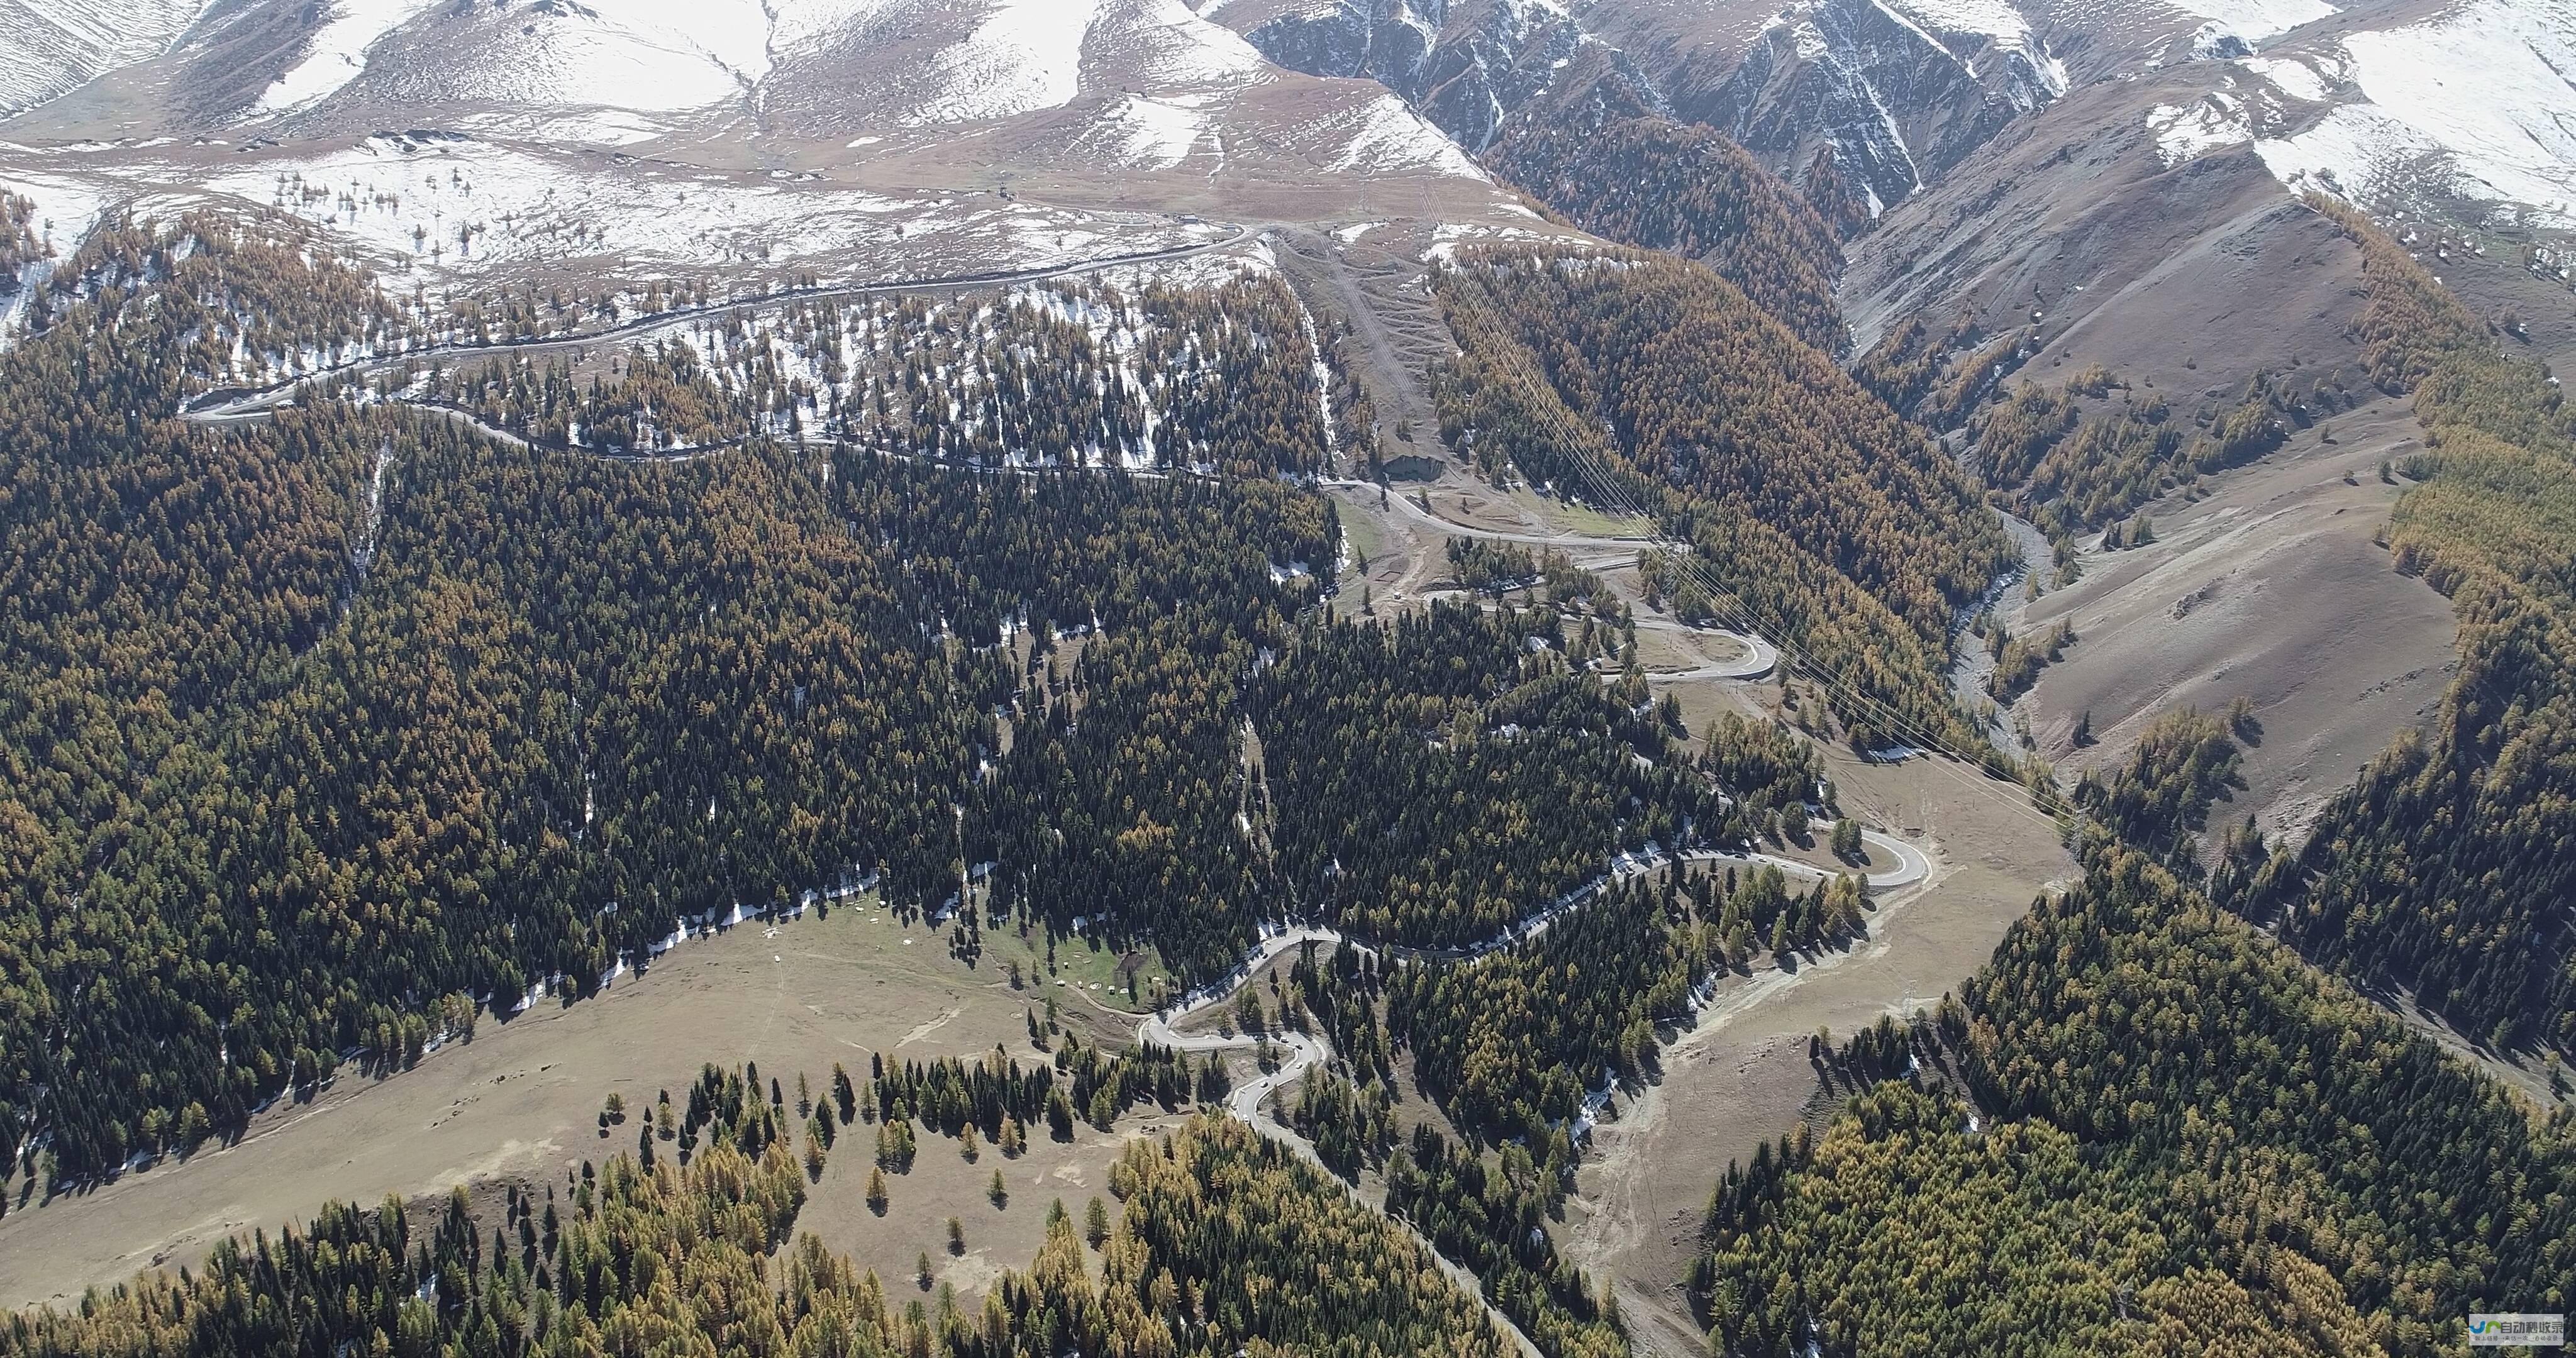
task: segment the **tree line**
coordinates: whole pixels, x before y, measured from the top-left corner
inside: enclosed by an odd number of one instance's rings
[[[1899,1336],[1944,1352],[2450,1352],[2466,1312],[2567,1304],[2576,1131],[2564,1110],[2544,1122],[2512,1096],[2189,890],[2144,855],[2105,845],[2077,889],[2037,903],[1929,1034],[1880,1044],[1955,1079],[1899,1078],[1867,1090],[1812,1139],[1803,1127],[1723,1178],[1713,1198],[1693,1283],[1720,1353],[1891,1352]]]
[[[644,343],[576,357],[504,357],[456,366],[404,365],[379,379],[381,390],[464,410],[487,424],[558,446],[633,454],[713,445],[759,435],[845,439],[879,451],[980,465],[1048,461],[1211,470],[1230,475],[1319,472],[1339,439],[1373,447],[1374,408],[1284,280],[1247,274],[1210,287],[1125,289],[1074,280],[998,296],[801,300],[689,322]]]
[[[36,203],[23,196],[0,189],[0,295],[14,295],[22,289],[21,272],[25,265],[45,258],[49,252],[35,229]]]
[[[1156,1355],[1313,1354],[1374,1358],[1432,1351],[1501,1358],[1510,1348],[1473,1299],[1454,1287],[1406,1233],[1239,1124],[1206,1115],[1162,1139],[1133,1142],[1110,1175],[1120,1208],[1088,1247],[1059,1201],[1033,1266],[998,1279],[979,1308],[961,1306],[951,1289],[900,1303],[882,1282],[792,1226],[806,1186],[783,1143],[755,1158],[721,1142],[684,1168],[620,1155],[581,1175],[560,1207],[548,1187],[543,1236],[533,1229],[533,1195],[513,1194],[508,1216],[528,1244],[515,1250],[498,1224],[488,1252],[461,1190],[435,1223],[414,1223],[402,1205],[329,1207],[304,1228],[219,1245],[203,1269],[92,1295],[81,1309],[22,1312],[0,1327],[0,1353],[84,1358],[146,1352],[218,1356],[304,1353],[457,1354],[488,1358],[645,1352],[762,1355],[836,1353],[914,1358],[1050,1358],[1068,1351]]]
[[[1440,947],[1482,938],[1595,878],[1619,849],[1749,840],[1813,781],[1804,762],[1692,758],[1633,668],[1624,622],[1579,571],[1546,569],[1546,604],[1370,624],[1307,622],[1339,537],[1325,499],[1274,479],[976,474],[870,450],[757,440],[719,458],[638,465],[499,443],[429,414],[311,394],[266,422],[218,430],[167,418],[183,395],[245,374],[238,357],[360,343],[381,322],[365,279],[247,232],[186,223],[156,235],[120,226],[93,238],[38,332],[0,358],[0,787],[0,1152],[58,1188],[242,1129],[271,1100],[310,1093],[349,1057],[396,1069],[491,1011],[587,993],[690,926],[803,906],[808,888],[873,886],[899,912],[944,918],[962,956],[993,926],[1156,946],[1183,977],[1221,973],[1284,901],[1400,943]]]
[[[2356,211],[2319,199],[2362,253],[2365,299],[2355,326],[2372,376],[2389,390],[2413,390],[2429,451],[2404,463],[2411,485],[2394,508],[2390,542],[2398,569],[2419,575],[2453,600],[2460,619],[2458,675],[2421,731],[2407,731],[2327,807],[2305,845],[2248,874],[2228,903],[2266,922],[2321,965],[2408,991],[2470,1035],[2498,1047],[2527,1043],[2576,1057],[2576,852],[2576,693],[2568,682],[2576,645],[2576,587],[2565,570],[2576,536],[2576,415],[2544,366],[2507,355],[2495,331]]]
[[[1537,106],[1518,114],[1485,158],[1487,164],[1591,233],[1625,244],[1702,262],[1808,345],[1829,355],[1841,352],[1848,336],[1833,292],[1845,265],[1834,227],[1732,140],[1704,125],[1682,122],[1633,99],[1611,81],[1590,86],[1605,98],[1583,109]]]
[[[1855,743],[1872,749],[1909,742],[1905,730],[1954,736],[1967,730],[1942,687],[1951,620],[2013,559],[2009,543],[1968,482],[1920,433],[1706,269],[1667,257],[1637,254],[1583,256],[1501,247],[1465,252],[1435,283],[1462,352],[1437,383],[1443,435],[1463,459],[1499,477],[1512,467],[1535,482],[1588,498],[1626,496],[1693,545],[1696,567],[1723,591],[1738,623],[1775,630],[1850,682],[1835,711]]]
[[[541,985],[581,994],[690,920],[797,906],[802,888],[872,880],[896,906],[930,909],[959,890],[978,792],[1023,678],[1007,638],[1100,628],[1147,646],[1186,604],[1248,638],[1276,637],[1317,588],[1279,563],[1330,560],[1338,539],[1321,497],[1273,482],[974,476],[875,455],[760,445],[691,465],[625,466],[498,444],[431,417],[320,400],[257,425],[217,431],[167,418],[181,396],[219,375],[207,346],[299,349],[363,336],[333,299],[372,294],[329,262],[210,227],[103,232],[62,275],[91,281],[0,360],[0,581],[1,953],[1,1135],[13,1156],[41,1129],[55,1182],[76,1181],[244,1124],[254,1109],[330,1074],[346,1051],[415,1057],[459,996],[505,1015]],[[1249,903],[1237,900],[1193,959],[1231,958]]]

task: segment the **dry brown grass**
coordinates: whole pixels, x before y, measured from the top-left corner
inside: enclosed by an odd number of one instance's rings
[[[1005,1271],[1029,1268],[1043,1240],[1050,1205],[1060,1199],[1078,1225],[1089,1197],[1108,1197],[1108,1170],[1125,1146],[1135,1137],[1159,1135],[1189,1115],[1164,1113],[1146,1104],[1105,1134],[1079,1123],[1072,1143],[1051,1141],[1039,1127],[1022,1156],[1007,1158],[986,1142],[974,1164],[963,1160],[958,1140],[924,1134],[910,1172],[888,1175],[887,1211],[880,1217],[865,1202],[873,1130],[863,1122],[842,1130],[841,1140],[798,1218],[797,1231],[813,1233],[862,1268],[875,1270],[892,1296],[916,1295],[918,1258],[927,1251],[934,1271],[930,1290],[952,1283],[962,1303],[980,1298]],[[965,1252],[951,1254],[945,1223],[953,1216],[964,1224]],[[1006,1203],[998,1208],[988,1195],[991,1177],[998,1168],[1009,1191]]]
[[[2329,420],[2337,442],[2323,443],[2318,429],[2303,431],[2270,458],[2211,480],[2212,495],[2194,504],[2174,495],[2147,510],[2159,540],[2147,547],[2086,557],[2083,580],[2026,606],[2014,630],[2029,634],[2072,618],[2080,641],[2044,673],[2023,706],[2044,753],[2080,768],[2116,763],[2155,716],[2177,705],[2218,711],[2240,696],[2251,701],[2264,727],[2262,743],[2245,756],[2246,791],[2216,814],[2229,820],[2256,813],[2267,833],[2302,830],[2323,803],[2404,728],[2416,724],[2449,683],[2456,625],[2449,602],[2419,580],[2398,574],[2374,539],[2401,488],[2378,481],[2377,465],[2421,450],[2420,431],[2406,402],[2388,399]],[[2090,710],[2097,744],[2080,752],[2069,745],[2076,718]]]
[[[1884,1015],[1930,1006],[1984,963],[2004,931],[2045,887],[2072,871],[2052,829],[2014,808],[2028,805],[2010,785],[1988,783],[1993,792],[1971,791],[1947,770],[1919,760],[1902,766],[1871,766],[1829,749],[1828,771],[1854,815],[1930,844],[1936,864],[1930,885],[1876,903],[1869,938],[1850,950],[1724,982],[1698,1024],[1663,1050],[1661,1079],[1597,1129],[1561,1239],[1571,1258],[1618,1286],[1633,1332],[1648,1352],[1694,1358],[1702,1343],[1681,1288],[1708,1195],[1725,1166],[1799,1122],[1816,1087],[1805,1042],[1820,1026],[1848,1034]]]
[[[941,935],[896,924],[885,912],[847,907],[782,925],[772,937],[757,923],[681,948],[643,976],[620,979],[605,995],[567,1008],[543,1007],[505,1025],[486,1020],[474,1041],[437,1051],[413,1070],[382,1081],[347,1075],[312,1103],[272,1109],[244,1142],[129,1177],[93,1193],[11,1211],[0,1223],[0,1307],[74,1298],[89,1285],[114,1285],[149,1267],[192,1265],[222,1236],[305,1218],[326,1201],[443,1194],[454,1183],[517,1176],[540,1182],[634,1146],[639,1116],[602,1140],[594,1122],[608,1091],[623,1091],[632,1110],[666,1087],[678,1098],[703,1064],[753,1061],[791,1089],[800,1069],[820,1094],[838,1060],[863,1079],[871,1050],[906,1059],[979,1055],[1001,1042],[1028,1056],[1022,1012],[1039,992],[1012,993],[992,962],[971,970],[947,956]],[[1124,1043],[1133,1025],[1084,1003],[1064,1003],[1063,1018],[1087,1042]]]

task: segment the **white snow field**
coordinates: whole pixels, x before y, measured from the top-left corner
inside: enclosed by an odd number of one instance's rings
[[[154,57],[168,48],[201,14],[205,0],[0,0],[0,117],[59,96],[101,73]]]
[[[2566,72],[2576,72],[2576,0],[2475,0],[2431,20],[2395,29],[2353,32],[2316,65],[2286,61],[2265,66],[2262,73],[2296,97],[2315,99],[2328,94],[2322,69],[2351,82],[2363,100],[2340,105],[2291,135],[2263,139],[2256,147],[2277,176],[2293,187],[2322,187],[2359,200],[2394,195],[2431,182],[2462,198],[2492,203],[2539,226],[2576,227],[2576,89]]]
[[[2178,10],[2215,23],[2251,44],[2339,12],[2338,7],[2320,0],[2168,0]]]

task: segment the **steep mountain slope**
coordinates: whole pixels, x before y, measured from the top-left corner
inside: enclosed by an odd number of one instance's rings
[[[377,270],[430,295],[491,285],[643,290],[651,281],[712,276],[720,291],[795,283],[987,274],[1223,243],[1239,235],[1219,221],[1335,222],[1366,216],[1522,230],[1539,225],[1454,145],[1380,85],[1290,73],[1174,0],[992,0],[966,5],[894,0],[452,6],[420,0],[246,0],[210,11],[178,39],[93,61],[115,68],[0,125],[0,181],[33,200],[67,244],[112,211],[245,203],[286,209]]]
[[[2406,22],[2373,28],[2343,17],[2310,26],[2238,66],[2270,86],[2292,115],[2283,119],[2208,118],[2206,139],[2253,142],[2286,183],[2315,185],[2370,206],[2417,196],[2489,205],[2503,221],[2556,230],[2576,227],[2576,95],[2568,76],[2576,67],[2576,7],[2561,0],[2476,0],[2463,4],[2410,11]],[[2325,107],[2313,119],[2296,116],[2302,105]]]
[[[2576,89],[2516,74],[2554,61],[2567,10],[2550,0],[2505,5],[2359,7],[2245,43],[2200,44],[2202,57],[2081,85],[2037,115],[2020,121],[1851,243],[1843,298],[1865,375],[1904,378],[1903,404],[1946,428],[1961,455],[1988,469],[2014,461],[1998,431],[2058,448],[2058,461],[2091,464],[2073,479],[2128,482],[2105,512],[2061,514],[2052,530],[2073,588],[2022,608],[2016,632],[2068,624],[2086,638],[2068,669],[2041,680],[2020,714],[2048,754],[2086,764],[2108,759],[2167,702],[2253,699],[2273,737],[2248,755],[2254,810],[2268,832],[2297,835],[2391,732],[2431,717],[2455,630],[2428,591],[2388,576],[2377,516],[2391,496],[2370,471],[2419,447],[2412,420],[2375,413],[2393,388],[2371,367],[2362,330],[2363,250],[2292,190],[2337,194],[2364,209],[2465,300],[2509,352],[2547,362],[2576,353],[2576,303],[2565,277],[2566,228],[2552,204],[2559,119],[2576,119]],[[1979,407],[2035,388],[2069,412],[2062,431],[2035,431]],[[2090,537],[2133,511],[2165,540],[2142,554],[2115,553],[2117,536]],[[2441,55],[2467,39],[2462,24],[2482,24],[2477,75]],[[2381,67],[2368,87],[2353,78],[2354,54],[2422,50]],[[2092,438],[2132,411],[2144,415],[2138,439]],[[2073,732],[2088,716],[2100,746],[2082,749]]]
[[[1859,0],[1781,9],[1753,3],[1595,4],[1571,9],[1543,0],[1376,0],[1360,5],[1319,5],[1297,0],[1232,0],[1204,12],[1237,29],[1274,61],[1306,71],[1380,78],[1473,151],[1492,147],[1510,116],[1552,91],[1561,94],[1574,57],[1590,48],[1610,54],[1605,70],[1574,71],[1574,77],[1642,83],[1666,112],[1719,129],[1784,176],[1803,183],[1821,155],[1856,182],[1875,210],[1901,198],[2008,120],[2064,92],[2069,75],[2021,15],[2006,5],[1910,4],[1900,8]]]
[[[1282,66],[1313,73],[1375,79],[1398,92],[1470,151],[1481,153],[1493,145],[1507,116],[1547,93],[1570,58],[1594,42],[1554,0],[1360,0],[1356,3],[1319,3],[1315,0],[1215,0],[1201,12],[1245,34],[1253,44]]]
[[[1832,354],[1842,349],[1847,335],[1833,291],[1844,262],[1833,223],[1802,201],[1744,149],[1709,127],[1676,120],[1657,109],[1650,91],[1607,49],[1596,44],[1583,49],[1560,70],[1559,95],[1525,104],[1507,120],[1483,159],[1497,174],[1524,188],[1587,230],[1627,244],[1698,259],[1731,281],[1806,341]]]
[[[1507,164],[1513,120],[1594,126],[1585,104],[1641,109],[1714,129],[1792,185],[1850,238],[1918,196],[1934,197],[1887,225],[1902,238],[1864,246],[1848,312],[1863,350],[1892,322],[1925,311],[1983,310],[1996,288],[1994,238],[2034,258],[2115,246],[2139,260],[2115,285],[2134,284],[2181,243],[2221,233],[2261,195],[2319,187],[2383,214],[2406,210],[2498,236],[2460,249],[2510,250],[2551,281],[2564,282],[2575,192],[2576,8],[2561,0],[2364,0],[2188,0],[2116,6],[2073,0],[1835,0],[1784,6],[1753,0],[1604,0],[1567,6],[1530,0],[1371,0],[1364,4],[1226,0],[1205,9],[1283,66],[1384,80],[1471,151]],[[2177,205],[2152,174],[2239,145],[2258,153],[2262,176],[2236,165]],[[2079,204],[2107,190],[2125,209],[2092,213]]]
[[[185,31],[204,8],[203,0],[117,0],[99,5],[79,0],[8,0],[0,5],[0,117],[51,99],[106,71],[154,56]]]
[[[1904,10],[1861,0],[1831,0],[1809,9],[1770,14],[1741,46],[1707,42],[1663,74],[1677,114],[1718,127],[1785,171],[1800,171],[1823,155],[1863,188],[1874,215],[1939,176],[2006,122],[2065,92],[2067,72],[2008,5],[1910,6]]]
[[[1976,345],[2028,328],[2026,373],[2061,380],[2093,362],[2181,397],[2240,382],[2258,367],[2348,359],[2356,347],[2340,334],[2352,308],[2347,290],[2357,278],[2357,253],[2288,195],[2249,148],[2221,149],[2196,158],[2172,158],[2145,110],[2199,73],[2186,71],[2084,88],[2040,118],[2016,126],[1871,234],[1851,243],[1844,301],[1857,347],[1866,350],[1911,317],[1970,324]]]

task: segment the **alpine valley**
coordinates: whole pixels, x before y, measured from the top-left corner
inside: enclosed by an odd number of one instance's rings
[[[2469,1349],[2471,1317],[2576,1307],[2576,419],[2553,369],[2576,360],[2576,0],[0,0],[0,1357],[148,1355],[1813,1355],[2426,1355]]]

